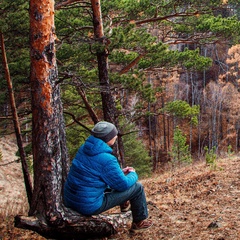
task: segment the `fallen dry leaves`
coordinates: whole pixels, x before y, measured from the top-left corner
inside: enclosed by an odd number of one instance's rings
[[[143,232],[133,235],[129,233],[128,228],[120,229],[118,234],[110,237],[107,239],[126,240],[130,239],[139,240],[158,240],[162,239],[181,240],[189,239],[200,240],[240,240],[240,158],[236,156],[218,160],[216,170],[212,170],[201,161],[190,166],[180,168],[173,171],[166,171],[163,173],[155,174],[150,178],[141,180],[145,188],[148,204],[150,218],[154,221],[154,225],[149,229]],[[45,239],[40,236],[30,231],[13,228],[13,216],[0,217],[0,239],[8,240],[13,239],[36,239],[40,240]],[[118,209],[113,209],[113,211],[118,211]]]
[[[240,239],[240,159],[236,157],[231,159],[227,158],[219,160],[217,164],[218,168],[213,172],[205,163],[197,163],[191,166],[185,167],[178,169],[173,172],[166,172],[160,175],[157,174],[150,178],[142,181],[144,185],[148,200],[149,212],[151,218],[155,223],[149,230],[133,236],[129,234],[127,230],[109,239],[127,240],[125,239],[144,240],[151,240],[170,239],[183,240],[187,239],[202,240],[235,240]]]

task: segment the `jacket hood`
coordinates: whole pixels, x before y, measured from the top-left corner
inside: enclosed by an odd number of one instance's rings
[[[81,147],[83,152],[87,155],[92,156],[97,155],[101,153],[112,153],[113,149],[102,140],[93,136],[90,136]]]

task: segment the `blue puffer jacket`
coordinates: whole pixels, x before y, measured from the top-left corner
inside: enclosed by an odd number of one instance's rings
[[[103,202],[104,192],[107,187],[109,187],[118,191],[125,191],[135,184],[138,179],[138,175],[134,172],[124,175],[115,156],[112,155],[112,148],[108,146],[105,142],[91,135],[79,149],[72,163],[64,188],[64,201],[65,205],[85,215],[90,215],[100,208]]]

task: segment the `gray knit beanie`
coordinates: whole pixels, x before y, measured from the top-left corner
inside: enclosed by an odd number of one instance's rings
[[[112,123],[104,121],[101,121],[96,124],[92,130],[92,134],[94,137],[102,139],[103,141],[107,143],[108,142],[115,137],[118,133],[118,132],[116,128]]]

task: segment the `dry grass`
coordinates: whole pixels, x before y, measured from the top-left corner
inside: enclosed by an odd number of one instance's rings
[[[17,151],[16,142],[14,141],[14,137],[9,136],[0,138],[0,150],[2,153],[2,158],[0,164],[0,192],[1,196],[0,201],[0,212],[1,216],[5,217],[13,215],[20,213],[21,214],[26,213],[28,209],[28,204],[26,199],[26,195],[21,167],[21,163],[16,161],[18,159],[15,155],[16,151]]]

